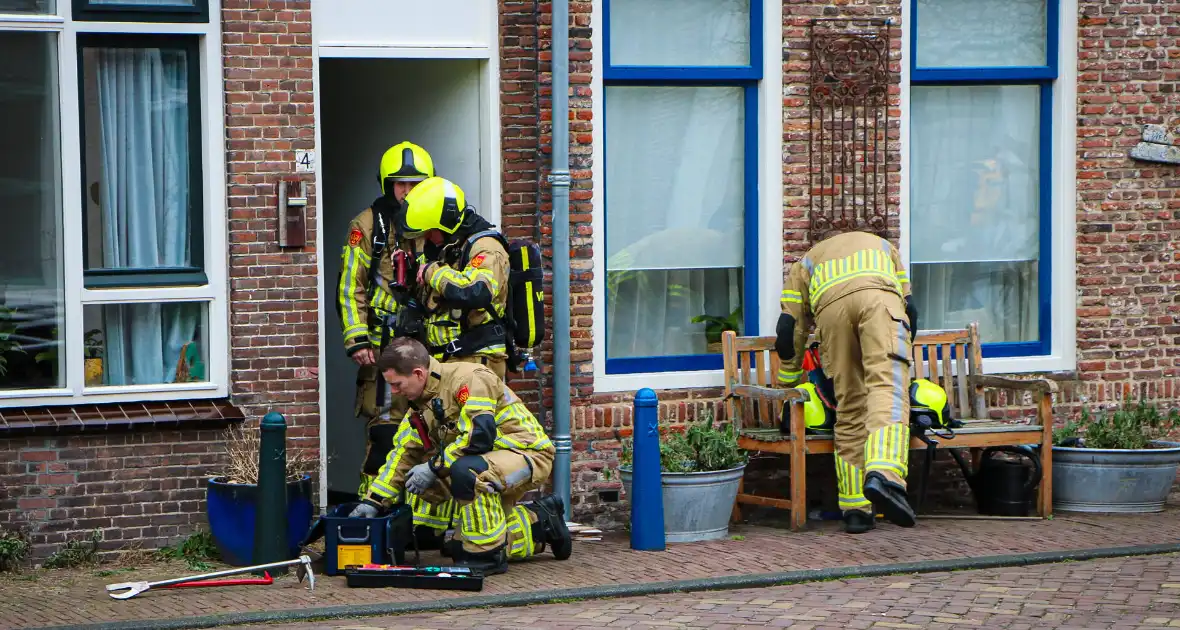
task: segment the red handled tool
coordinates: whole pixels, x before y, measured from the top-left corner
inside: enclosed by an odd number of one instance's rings
[[[251,585],[268,585],[273,584],[273,579],[268,572],[264,572],[264,578],[253,578],[218,580],[210,580],[187,582],[160,587],[163,588],[207,587],[226,586]]]

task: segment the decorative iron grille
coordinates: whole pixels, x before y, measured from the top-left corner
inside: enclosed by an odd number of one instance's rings
[[[810,238],[813,243],[837,233],[860,230],[888,236],[889,118],[889,56],[892,25],[889,19],[816,18],[811,21],[809,89],[810,99],[809,190],[810,202]]]

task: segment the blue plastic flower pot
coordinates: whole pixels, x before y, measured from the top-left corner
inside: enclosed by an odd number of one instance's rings
[[[209,478],[207,489],[207,515],[212,536],[223,561],[233,566],[248,566],[254,564],[254,540],[256,484],[227,483],[224,477]],[[296,558],[299,553],[299,544],[307,533],[313,514],[310,475],[305,475],[302,479],[287,483],[287,522],[288,558]]]

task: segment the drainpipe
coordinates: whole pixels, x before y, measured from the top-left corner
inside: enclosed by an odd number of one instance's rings
[[[570,287],[569,191],[571,182],[569,167],[568,91],[569,85],[568,61],[569,0],[552,0],[552,112],[551,173],[549,177],[552,203],[553,301],[554,438],[556,450],[554,477],[554,489],[564,502],[567,521],[572,517],[571,494],[571,457],[572,447],[570,405]]]

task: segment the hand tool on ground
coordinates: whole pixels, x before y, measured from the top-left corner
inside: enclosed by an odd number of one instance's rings
[[[264,578],[258,578],[233,579],[223,580],[208,580],[188,582],[159,587],[160,588],[176,588],[199,587],[233,586],[242,585],[268,585],[273,583],[273,579],[268,572],[264,572]]]
[[[254,566],[244,567],[150,583],[145,581],[122,583],[107,585],[106,589],[112,598],[124,600],[135,596],[154,587],[158,588],[221,577],[286,566],[298,565],[297,574],[300,583],[306,575],[309,582],[309,589],[314,590],[315,578],[312,570],[310,556],[302,555],[297,559],[277,562]]]

